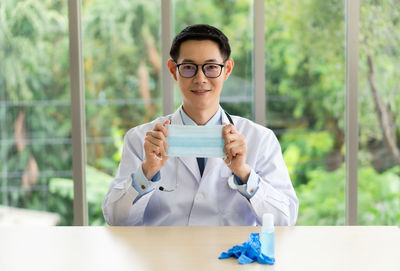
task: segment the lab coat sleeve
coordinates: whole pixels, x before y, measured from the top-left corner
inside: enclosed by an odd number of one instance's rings
[[[135,130],[130,130],[125,136],[121,160],[116,177],[111,183],[102,205],[103,212],[106,222],[110,225],[142,225],[144,212],[150,198],[154,191],[154,189],[145,193],[136,190],[132,185],[132,175],[136,174],[140,175],[141,166],[144,154],[143,145],[143,139],[140,138]]]
[[[235,174],[234,176],[234,180],[238,191],[244,196],[248,199],[249,199],[255,194],[258,189],[258,185],[260,178],[254,172],[252,169],[248,179],[248,181],[245,185]]]
[[[258,146],[257,161],[256,161],[251,174],[255,174],[259,177],[258,188],[254,195],[249,199],[252,207],[257,218],[257,224],[261,225],[262,219],[262,215],[265,213],[271,213],[274,215],[275,225],[286,225],[290,226],[295,225],[297,219],[299,203],[290,179],[286,165],[284,161],[279,143],[272,131],[269,131],[269,134],[263,138],[262,143]]]

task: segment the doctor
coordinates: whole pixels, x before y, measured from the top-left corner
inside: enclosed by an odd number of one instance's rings
[[[230,116],[219,106],[221,91],[234,66],[234,61],[230,57],[230,47],[227,37],[217,28],[207,25],[193,25],[182,30],[173,41],[170,52],[171,59],[167,63],[170,73],[178,84],[183,98],[182,105],[174,114],[158,118],[152,122],[130,129],[125,136],[122,156],[117,175],[111,184],[102,206],[105,219],[111,225],[261,225],[263,213],[274,213],[275,225],[295,225],[298,212],[298,201],[287,171],[279,143],[272,131],[249,120],[236,116]],[[222,135],[225,143],[226,158],[167,157],[166,152],[168,145],[166,139],[168,135],[167,124],[184,125],[224,125]]]

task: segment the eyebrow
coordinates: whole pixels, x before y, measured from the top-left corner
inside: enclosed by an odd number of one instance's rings
[[[219,62],[215,59],[207,59],[207,60],[203,62],[205,63],[217,63]],[[194,63],[196,62],[190,59],[184,59],[183,58],[182,63]]]

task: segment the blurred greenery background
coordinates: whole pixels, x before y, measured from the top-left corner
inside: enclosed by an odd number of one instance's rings
[[[265,41],[267,116],[267,126],[277,134],[300,204],[298,225],[344,225],[345,221],[345,110],[345,2],[337,0],[279,0],[265,0]],[[73,225],[73,206],[68,34],[68,17],[66,0],[1,0],[0,5],[0,99],[1,147],[0,154],[1,182],[0,205],[48,211],[60,214],[62,225]],[[84,0],[82,9],[87,135],[87,194],[89,209],[89,224],[104,225],[101,203],[119,164],[123,136],[130,128],[153,119],[162,114],[161,57],[160,24],[161,2],[140,0],[132,1]],[[359,225],[400,225],[400,94],[400,4],[394,0],[380,1],[366,0],[361,3],[359,74],[359,192],[358,197]],[[235,65],[234,72],[224,87],[221,103],[228,112],[252,119],[254,113],[253,94],[253,0],[174,0],[173,5],[175,34],[188,24],[205,23],[215,25],[225,32],[230,39]],[[180,105],[179,94],[176,90],[176,106]]]

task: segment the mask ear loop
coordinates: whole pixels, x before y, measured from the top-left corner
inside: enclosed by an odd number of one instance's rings
[[[163,161],[163,158],[158,156],[159,155],[154,154],[154,156],[156,159],[161,161],[162,159]]]

